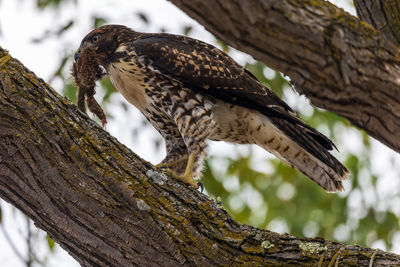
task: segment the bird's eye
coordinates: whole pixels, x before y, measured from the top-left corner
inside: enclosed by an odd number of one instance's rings
[[[92,43],[97,43],[98,42],[100,38],[99,35],[94,35],[91,39]]]

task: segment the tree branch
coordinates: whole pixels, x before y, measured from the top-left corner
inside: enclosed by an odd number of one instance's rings
[[[400,0],[354,0],[354,4],[356,8],[358,16],[363,20],[367,22],[384,35],[388,39],[398,46],[400,45]]]
[[[298,92],[307,96],[314,105],[329,110],[346,118],[351,122],[396,151],[400,153],[400,140],[398,136],[400,129],[400,80],[399,49],[370,26],[326,1],[318,0],[313,1],[299,0],[242,1],[236,0],[169,0],[203,25],[220,39],[232,46],[252,55],[257,59],[289,76],[293,85]]]
[[[376,265],[387,266],[400,264],[400,256],[357,246],[350,246],[317,238],[297,238],[257,229],[235,222],[228,214],[205,195],[161,173],[150,164],[142,160],[77,109],[76,105],[61,97],[44,82],[0,48],[0,183],[0,196],[22,211],[34,221],[37,226],[45,231],[81,264],[87,266],[175,266],[180,265],[219,266],[284,264],[290,266],[339,263],[343,266],[364,266],[373,261]]]

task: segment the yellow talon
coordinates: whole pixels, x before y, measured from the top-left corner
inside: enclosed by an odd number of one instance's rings
[[[187,164],[185,172],[183,176],[178,179],[190,185],[192,185],[195,189],[199,188],[199,184],[193,179],[193,169],[194,161],[195,157],[194,154],[190,154]]]
[[[165,170],[167,173],[176,179],[181,181],[194,187],[195,189],[199,188],[199,184],[193,179],[193,172],[194,156],[192,153],[189,157],[184,175],[182,176],[176,175],[172,170],[168,169]],[[157,166],[161,165],[163,168],[165,165],[169,165],[171,166],[179,161],[183,161],[181,159],[170,164],[158,164]]]
[[[193,169],[194,159],[194,155],[192,154],[190,154],[187,164],[186,169],[184,174],[184,178],[185,177],[189,178],[193,180]]]
[[[6,55],[0,58],[0,67],[1,67],[7,63],[11,58],[12,57],[8,54],[6,54]]]

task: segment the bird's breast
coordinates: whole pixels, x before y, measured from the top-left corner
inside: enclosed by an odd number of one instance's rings
[[[148,103],[145,91],[149,86],[148,81],[149,80],[144,70],[136,65],[121,61],[122,62],[113,63],[108,66],[107,69],[108,76],[115,87],[127,100],[129,102],[139,109],[142,113],[146,108]]]

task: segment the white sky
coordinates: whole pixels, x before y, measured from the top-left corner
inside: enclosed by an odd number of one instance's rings
[[[84,35],[91,30],[91,17],[95,14],[106,17],[110,23],[115,23],[128,25],[138,31],[157,31],[161,28],[167,28],[168,32],[182,33],[182,25],[190,25],[194,26],[191,36],[209,42],[213,42],[214,38],[200,26],[181,11],[165,0],[99,0],[95,1],[85,0],[79,0],[79,5],[65,4],[57,13],[50,10],[38,11],[35,7],[36,0],[0,0],[0,25],[2,33],[0,37],[0,45],[9,50],[11,55],[19,59],[26,66],[45,80],[49,79],[58,65],[61,56],[75,51]],[[164,151],[156,154],[148,145],[156,134],[154,130],[148,128],[134,141],[131,135],[132,130],[140,125],[141,117],[131,105],[128,111],[124,111],[120,104],[122,97],[116,93],[107,109],[115,119],[110,121],[107,127],[109,132],[145,159],[155,163],[159,162],[164,156]],[[371,161],[374,173],[382,178],[378,188],[383,196],[389,196],[393,194],[393,186],[400,187],[397,177],[400,166],[400,156],[378,142],[373,141],[373,151]],[[19,216],[14,216],[11,207],[2,205],[6,227],[18,246],[23,246],[23,241],[18,238],[18,225],[24,224],[24,220]],[[338,146],[342,152],[350,151],[357,154],[363,154],[362,145],[356,131],[351,131],[338,140]],[[23,266],[13,253],[4,238],[0,231],[0,266],[13,267]],[[50,38],[40,44],[32,44],[31,39],[41,37],[46,30],[54,30],[67,23],[70,19],[74,19],[78,24],[60,38]],[[232,156],[232,151],[248,154],[249,146],[234,146],[220,142],[211,144],[211,155]],[[57,250],[57,256],[47,265],[52,266],[77,266],[76,262],[65,254],[62,250]],[[293,106],[298,105],[306,107],[309,102],[295,94],[287,95],[287,101]],[[250,57],[234,50],[233,57],[241,63],[250,60]],[[137,18],[136,12],[142,12],[150,18],[150,28]],[[261,149],[255,149],[256,160],[262,160],[270,156]],[[334,1],[354,14],[354,9],[348,5],[348,0]],[[51,85],[60,92],[62,83],[56,80]],[[399,245],[394,251],[400,252]],[[400,233],[396,238],[400,241]],[[376,246],[380,247],[378,242]]]

